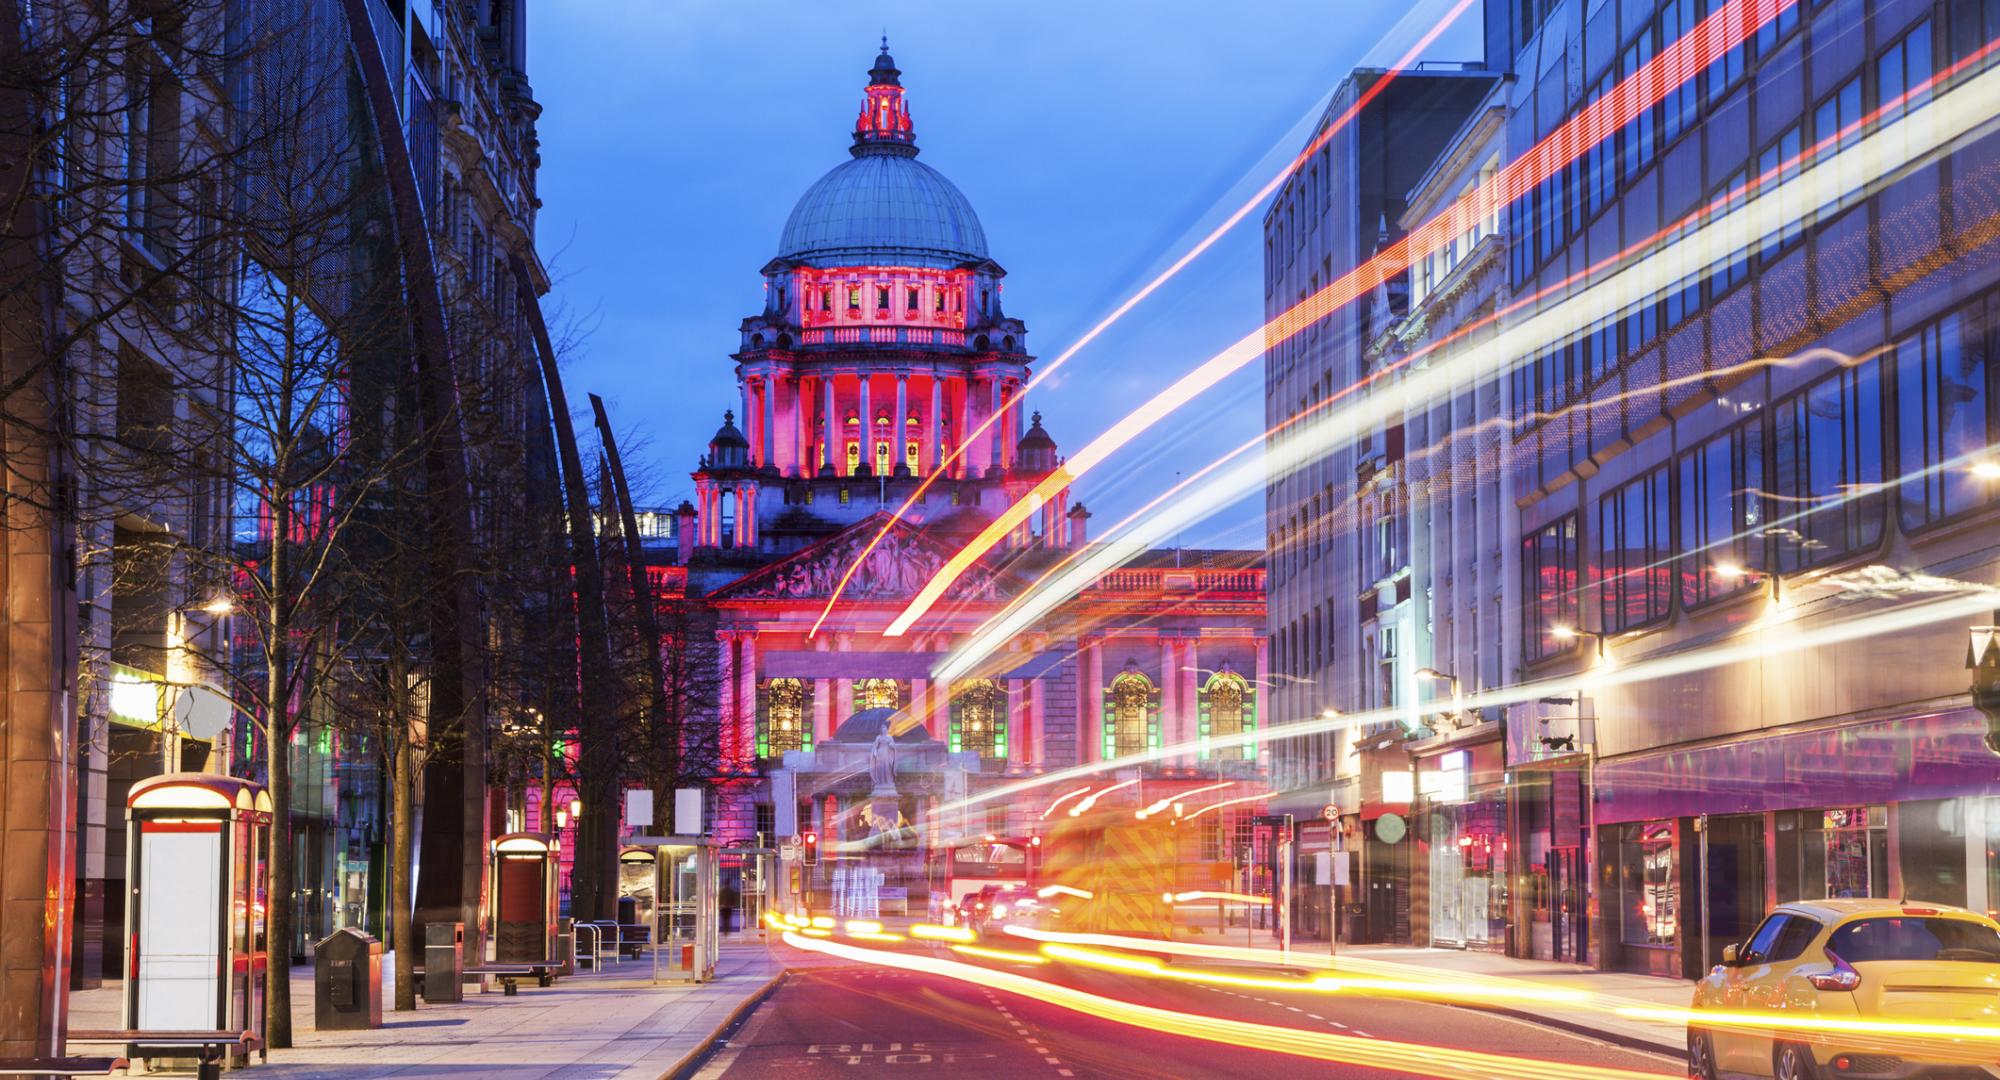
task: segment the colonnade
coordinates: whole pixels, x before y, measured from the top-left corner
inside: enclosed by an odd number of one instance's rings
[[[964,372],[917,366],[879,370],[831,367],[801,373],[768,361],[744,371],[745,417],[753,467],[774,465],[784,477],[815,477],[826,464],[839,476],[852,475],[860,463],[879,473],[880,447],[886,444],[889,471],[909,461],[909,442],[917,442],[914,472],[924,475],[934,472],[963,439],[996,413],[1006,412],[951,468],[951,476],[963,478],[992,474],[1011,467],[1021,431],[1026,368],[1016,364],[979,364]],[[851,464],[848,446],[859,447]]]

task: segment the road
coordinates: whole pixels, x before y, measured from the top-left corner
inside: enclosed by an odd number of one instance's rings
[[[1405,1070],[1311,1058],[1211,1041],[1099,1018],[1027,997],[942,976],[876,967],[845,967],[794,973],[696,1074],[704,1080],[792,1077],[1024,1078],[1243,1078],[1314,1077],[1392,1080],[1431,1075],[1414,1054]],[[1034,971],[1036,976],[1108,997],[1174,1011],[1374,1040],[1460,1047],[1490,1053],[1669,1076],[1686,1076],[1677,1060],[1636,1052],[1512,1018],[1446,1006],[1376,999],[1351,999],[1169,982],[1051,966]]]

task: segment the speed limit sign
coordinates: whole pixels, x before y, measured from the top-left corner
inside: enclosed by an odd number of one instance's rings
[[[1333,804],[1329,804],[1323,808],[1322,815],[1324,819],[1330,822],[1339,819],[1340,813],[1338,806]]]

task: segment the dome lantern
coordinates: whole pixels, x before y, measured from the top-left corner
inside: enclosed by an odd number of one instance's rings
[[[900,72],[889,52],[885,33],[882,40],[882,49],[869,72],[869,82],[854,132],[854,144],[849,153],[858,158],[870,154],[887,154],[912,157],[917,153],[909,111],[899,79]]]
[[[748,467],[749,442],[742,432],[734,423],[733,410],[726,410],[724,423],[709,442],[709,462],[712,467],[720,469],[739,469]]]

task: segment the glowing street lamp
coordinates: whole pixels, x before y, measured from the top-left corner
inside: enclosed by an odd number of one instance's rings
[[[1775,575],[1751,569],[1735,559],[1726,558],[1717,561],[1712,568],[1717,578],[1732,585],[1746,579],[1763,581],[1769,585],[1769,597],[1775,601],[1779,599],[1780,591],[1779,578]]]
[[[1569,624],[1556,624],[1550,628],[1550,633],[1555,639],[1567,643],[1573,643],[1581,639],[1594,639],[1597,644],[1597,652],[1600,657],[1604,656],[1605,643],[1604,634],[1584,630]]]
[[[1969,470],[1973,476],[1983,480],[1992,481],[2000,481],[2000,459],[1989,458],[1980,460],[1972,465]]]
[[[1438,681],[1447,683],[1452,702],[1451,717],[1455,726],[1464,728],[1465,722],[1463,711],[1459,706],[1460,696],[1459,680],[1456,676],[1430,667],[1417,669],[1413,674],[1416,678]]]

